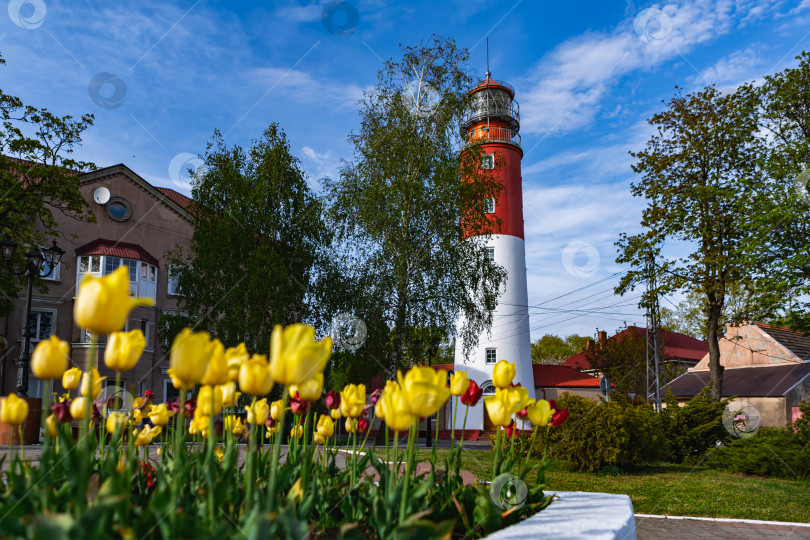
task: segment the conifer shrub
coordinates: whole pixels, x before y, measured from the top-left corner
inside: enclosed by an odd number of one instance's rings
[[[711,396],[711,388],[708,386],[687,402],[684,406],[680,406],[672,394],[668,389],[665,398],[666,406],[660,415],[661,424],[666,437],[666,459],[671,462],[678,463],[686,461],[695,461],[701,459],[707,450],[716,446],[718,442],[725,442],[732,437],[722,423],[722,413],[732,398],[715,401]]]
[[[759,429],[752,437],[735,439],[721,447],[714,448],[707,456],[705,464],[718,469],[753,475],[799,479],[808,478],[810,474],[810,445],[803,443],[798,435],[791,428],[765,427]]]

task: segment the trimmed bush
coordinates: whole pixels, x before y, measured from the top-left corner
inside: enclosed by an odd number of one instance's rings
[[[705,464],[719,469],[746,474],[787,478],[807,478],[810,474],[810,445],[803,443],[800,436],[790,428],[767,427],[759,429],[752,437],[736,439],[721,447],[717,447],[708,453]]]

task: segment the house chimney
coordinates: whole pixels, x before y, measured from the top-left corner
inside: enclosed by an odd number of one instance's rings
[[[586,342],[586,350],[590,350],[593,344],[593,340],[592,339],[588,339]]]
[[[598,338],[600,347],[604,347],[606,343],[607,339],[607,332],[605,331],[599,331],[598,334]]]

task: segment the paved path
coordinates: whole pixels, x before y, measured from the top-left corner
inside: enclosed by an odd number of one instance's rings
[[[794,525],[779,525],[767,523],[753,523],[684,519],[672,519],[645,517],[636,517],[637,536],[638,540],[652,540],[733,539],[751,540],[788,539],[793,540],[810,539],[810,527],[798,527]]]

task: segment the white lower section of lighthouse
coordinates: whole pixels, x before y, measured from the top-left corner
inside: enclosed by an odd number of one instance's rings
[[[455,371],[466,371],[470,379],[476,381],[485,391],[486,397],[488,388],[492,383],[492,370],[497,360],[505,360],[515,363],[517,373],[513,382],[529,389],[530,396],[534,398],[535,392],[532,367],[524,239],[509,235],[492,235],[486,244],[488,248],[494,248],[494,262],[505,269],[507,276],[506,284],[498,298],[491,328],[480,336],[477,345],[465,359],[461,342],[456,344],[454,367]],[[469,410],[466,425],[467,429],[485,429],[483,397],[477,406]],[[462,428],[465,407],[459,402],[459,408],[456,418],[456,429]],[[460,328],[464,321],[459,319],[458,324]]]

